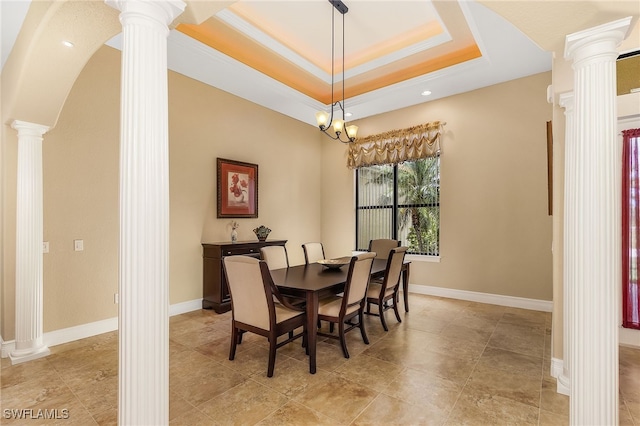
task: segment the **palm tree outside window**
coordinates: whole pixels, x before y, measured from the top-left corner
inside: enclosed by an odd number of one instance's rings
[[[408,253],[423,255],[439,256],[440,208],[439,204],[440,186],[440,156],[435,156],[409,161],[394,165],[389,164],[361,167],[356,170],[356,232],[357,250],[366,250],[371,239],[388,238],[401,240],[402,244],[409,247]]]

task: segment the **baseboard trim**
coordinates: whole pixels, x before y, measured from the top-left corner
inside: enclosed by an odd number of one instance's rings
[[[620,326],[619,331],[619,344],[621,345],[640,348],[640,330],[630,329],[625,328]]]
[[[485,293],[439,287],[413,284],[409,284],[409,292],[413,293],[429,295],[476,302],[526,309],[531,310],[547,312],[552,312],[553,306],[552,301],[541,300]]]
[[[117,330],[118,328],[118,318],[116,317],[103,320],[81,325],[53,331],[42,334],[44,342],[49,347],[101,334]]]
[[[117,330],[118,328],[118,318],[115,317],[103,320],[49,332],[43,334],[43,341],[46,346],[50,347]],[[202,298],[179,303],[169,306],[169,316],[173,316],[197,310],[202,309]],[[0,356],[4,358],[8,357],[15,347],[15,340],[5,341],[0,337]]]
[[[174,304],[169,306],[169,317],[173,316],[178,315],[185,313],[202,309],[202,299],[197,299],[189,301]]]
[[[5,358],[9,357],[9,354],[14,350],[15,346],[15,340],[5,341],[0,337],[0,356],[1,358]]]

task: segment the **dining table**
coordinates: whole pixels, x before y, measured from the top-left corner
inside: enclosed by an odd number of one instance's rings
[[[307,329],[307,341],[309,357],[309,370],[311,374],[316,374],[316,356],[318,309],[320,297],[326,294],[337,293],[343,288],[346,282],[349,268],[348,264],[338,268],[328,268],[318,263],[311,263],[303,265],[292,266],[285,268],[271,270],[272,279],[280,292],[284,295],[302,298],[306,299]],[[386,271],[387,259],[374,259],[371,271],[371,276],[378,276]],[[403,269],[408,281],[408,262],[404,262],[407,267]]]

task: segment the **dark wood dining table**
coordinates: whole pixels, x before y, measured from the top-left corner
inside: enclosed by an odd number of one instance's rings
[[[329,269],[317,263],[272,270],[271,274],[274,282],[282,294],[292,296],[306,298],[306,303],[308,342],[310,373],[315,375],[316,369],[317,324],[320,295],[327,294],[340,290],[346,281],[349,266],[345,265],[339,269]],[[374,259],[371,272],[372,276],[383,274],[386,268],[387,259]],[[403,274],[403,281],[405,276],[408,285],[408,261]]]

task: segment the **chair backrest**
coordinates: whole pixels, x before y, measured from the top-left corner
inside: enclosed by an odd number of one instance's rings
[[[375,253],[363,253],[356,256],[352,257],[349,267],[347,279],[345,286],[342,309],[346,309],[346,307],[358,302],[365,298],[370,277]]]
[[[385,259],[388,257],[389,253],[392,248],[400,247],[402,241],[391,239],[376,239],[370,240],[369,247],[369,252],[375,252],[378,259]]]
[[[260,267],[260,260],[247,256],[227,256],[223,258],[225,272],[231,296],[232,312],[234,320],[266,330],[270,329],[270,312],[274,312],[273,299],[269,286],[265,285]]]
[[[310,242],[308,243],[302,244],[303,252],[304,250],[305,262],[307,264],[314,263],[325,258],[324,250],[322,243],[316,242]]]
[[[286,268],[289,266],[287,252],[285,246],[267,246],[260,249],[262,259],[266,262],[270,270]]]
[[[384,292],[387,288],[394,288],[399,284],[401,272],[406,252],[409,247],[397,247],[390,250],[387,259],[387,264],[383,283],[383,287],[380,291]]]

